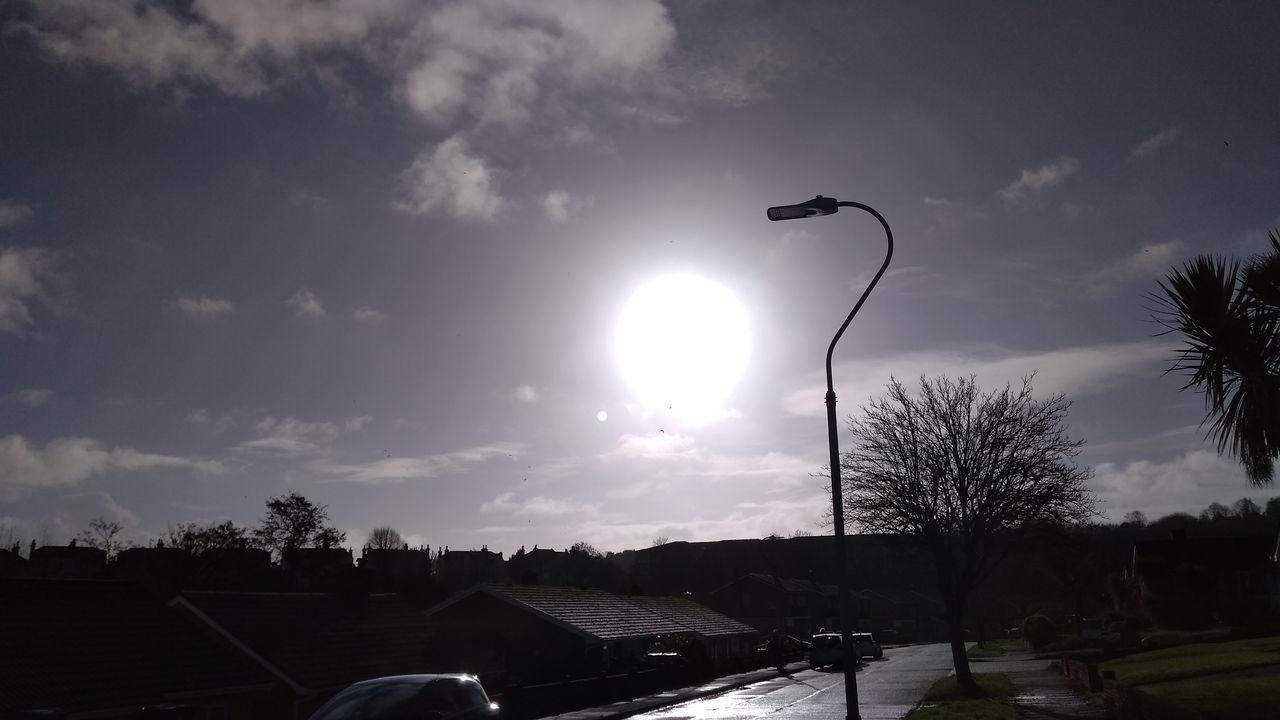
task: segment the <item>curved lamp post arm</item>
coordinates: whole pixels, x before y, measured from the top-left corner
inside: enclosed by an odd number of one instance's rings
[[[885,232],[887,240],[887,251],[883,263],[861,296],[834,336],[829,346],[826,356],[826,371],[827,389],[829,393],[833,393],[832,359],[836,345],[849,325],[861,308],[889,265],[893,254],[893,236],[889,225],[884,217],[875,209],[865,204],[849,201],[841,201],[835,204],[839,207],[851,207],[863,210],[875,217],[881,224]]]

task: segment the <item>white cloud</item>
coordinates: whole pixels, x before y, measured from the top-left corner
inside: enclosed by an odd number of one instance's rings
[[[0,230],[5,230],[19,225],[31,219],[34,214],[33,208],[28,204],[9,198],[0,198]]]
[[[944,374],[951,377],[976,375],[980,385],[989,389],[1009,383],[1018,383],[1022,377],[1035,372],[1034,388],[1041,394],[1060,392],[1075,396],[1102,392],[1128,377],[1136,375],[1158,375],[1173,355],[1172,347],[1156,341],[1137,342],[1068,347],[1036,352],[1014,351],[997,347],[974,351],[929,350],[841,363],[834,370],[836,388],[844,408],[862,406],[868,398],[882,396],[891,374],[911,385],[921,374],[932,376]],[[821,375],[813,374],[804,380],[804,388],[787,394],[783,401],[784,408],[794,415],[819,416],[824,414],[825,381]]]
[[[692,457],[694,453],[694,439],[676,434],[659,433],[654,435],[642,436],[626,434],[620,437],[616,447],[604,456],[608,458],[641,459],[667,459]]]
[[[15,391],[0,398],[0,403],[13,404],[18,404],[33,408],[39,407],[47,404],[53,395],[53,390],[46,388],[28,388]]]
[[[1144,244],[1133,254],[1111,262],[1089,273],[1083,280],[1086,288],[1093,297],[1105,297],[1114,295],[1127,283],[1138,280],[1146,281],[1160,277],[1188,253],[1187,245],[1180,241]]]
[[[387,315],[370,306],[366,305],[353,310],[352,318],[359,322],[371,325],[380,325],[387,319]]]
[[[1180,127],[1172,127],[1145,139],[1130,150],[1130,157],[1137,159],[1151,155],[1165,148],[1171,144],[1180,136],[1182,131]]]
[[[553,190],[544,197],[541,203],[544,211],[551,220],[558,222],[564,222],[583,210],[592,206],[593,198],[589,196],[576,196],[564,190]]]
[[[514,457],[523,454],[525,448],[521,443],[496,442],[485,445],[418,457],[389,457],[360,464],[336,464],[322,463],[315,466],[316,471],[331,476],[334,482],[351,482],[369,484],[387,484],[441,477],[446,474],[467,472],[472,466],[507,456]]]
[[[207,425],[210,421],[210,415],[207,409],[200,408],[192,411],[187,416],[187,420],[193,424],[202,425]]]
[[[236,449],[243,452],[258,452],[290,456],[314,452],[339,435],[339,429],[335,424],[328,422],[305,422],[293,417],[277,418],[268,416],[260,419],[254,426],[259,438],[238,443]]]
[[[599,506],[543,496],[519,498],[512,492],[504,492],[493,499],[482,504],[479,510],[483,513],[505,513],[515,517],[555,518],[582,513],[596,514],[599,510]]]
[[[356,432],[362,430],[367,426],[373,422],[373,417],[367,416],[355,416],[344,419],[344,427],[347,432]]]
[[[75,484],[87,478],[113,470],[136,471],[164,468],[193,470],[212,473],[222,472],[222,466],[219,462],[141,452],[128,448],[107,449],[97,440],[81,437],[63,437],[52,440],[43,449],[32,447],[23,435],[10,435],[0,438],[0,484],[23,486],[50,486]]]
[[[288,200],[291,206],[308,209],[321,214],[333,214],[337,209],[335,203],[330,199],[316,193],[300,188],[293,188],[288,193]]]
[[[525,384],[514,389],[509,396],[514,401],[525,403],[531,403],[536,402],[539,398],[539,392],[533,385]]]
[[[48,301],[48,286],[54,278],[51,261],[43,250],[37,248],[11,249],[0,250],[0,332],[22,336],[35,324],[31,307],[33,302]]]
[[[1007,203],[1013,203],[1028,195],[1057,185],[1076,174],[1080,168],[1080,160],[1069,156],[1063,156],[1054,161],[1034,169],[1024,169],[1019,178],[996,193]]]
[[[1141,509],[1152,519],[1174,512],[1197,513],[1212,502],[1228,503],[1237,498],[1247,496],[1260,501],[1274,492],[1251,489],[1239,464],[1210,450],[1196,449],[1187,451],[1165,461],[1140,460],[1122,463],[1102,463],[1095,466],[1095,475],[1090,484],[1104,504],[1101,509],[1114,520],[1131,510]]]
[[[179,309],[189,317],[200,320],[211,319],[231,314],[236,309],[231,300],[206,297],[184,297],[177,298],[176,304]]]
[[[301,289],[285,301],[286,305],[293,307],[298,317],[313,321],[317,321],[324,318],[327,314],[317,295],[309,290]]]
[[[401,177],[405,188],[405,196],[395,204],[398,209],[417,215],[427,215],[439,210],[461,220],[494,220],[505,203],[497,187],[495,173],[484,158],[471,154],[466,140],[459,135],[454,135],[430,150],[424,149]]]

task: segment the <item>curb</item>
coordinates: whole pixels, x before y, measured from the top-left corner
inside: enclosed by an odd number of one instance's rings
[[[762,675],[743,679],[716,688],[695,691],[686,695],[667,697],[612,713],[595,716],[594,720],[619,720],[660,709],[707,698],[769,679],[787,676],[804,669],[803,667],[785,669],[781,672],[761,670]],[[545,717],[538,720],[548,720],[565,715],[569,715],[590,710],[590,707],[584,709]]]

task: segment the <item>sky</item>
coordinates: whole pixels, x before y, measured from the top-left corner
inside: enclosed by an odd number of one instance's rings
[[[893,377],[973,374],[989,389],[1033,373],[1037,393],[1066,393],[1104,519],[1140,509],[1152,517],[1280,491],[1251,491],[1239,467],[1203,439],[1203,400],[1166,373],[1177,343],[1157,334],[1147,297],[1164,271],[1197,253],[1258,253],[1280,218],[1280,54],[1275,52],[1278,3],[889,3],[728,0],[4,0],[0,9],[0,537],[65,543],[97,516],[122,523],[128,540],[149,543],[175,523],[230,520],[255,525],[267,498],[293,489],[322,504],[356,547],[373,527],[392,525],[412,544],[503,550],[587,541],[606,551],[648,546],[653,539],[710,540],[825,530],[823,360],[829,340],[882,260],[886,241],[875,219],[851,209],[830,217],[770,224],[765,208],[825,195],[875,206],[894,228],[893,265],[835,351],[840,416],[853,415]]]

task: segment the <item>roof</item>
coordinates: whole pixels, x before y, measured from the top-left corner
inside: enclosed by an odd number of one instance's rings
[[[425,670],[425,649],[430,635],[424,615],[407,600],[397,595],[369,595],[355,599],[316,593],[184,592],[174,603],[187,604],[198,618],[231,638],[265,668],[302,689],[321,690],[379,676],[409,673]]]
[[[743,634],[757,634],[757,630],[685,598],[671,597],[625,596],[594,589],[532,585],[480,585],[456,596],[429,611],[428,616],[477,593],[484,593],[529,610],[549,621],[586,638],[603,641],[652,637],[659,635],[691,633],[709,637]]]
[[[659,596],[629,596],[627,601],[674,620],[705,637],[717,637],[759,633],[756,629],[739,621],[712,610],[688,598]]]
[[[12,579],[0,581],[0,637],[4,637],[4,652],[0,653],[0,717],[19,709],[59,707],[69,711],[136,707],[160,702],[177,693],[221,690],[232,692],[267,690],[271,679],[230,648],[210,638],[156,598],[128,582],[92,580]]]

